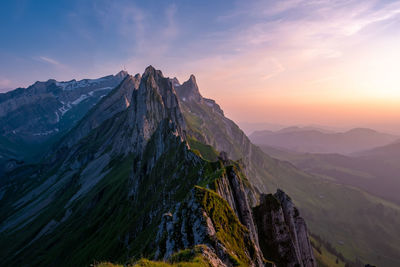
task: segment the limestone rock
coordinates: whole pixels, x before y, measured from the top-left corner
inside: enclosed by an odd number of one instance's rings
[[[213,253],[215,253],[223,264],[227,266],[234,266],[240,263],[249,266],[263,266],[263,263],[259,257],[256,246],[252,240],[249,232],[246,227],[242,225],[228,203],[222,198],[218,194],[204,188],[196,187],[191,193],[189,198],[183,203],[177,205],[173,215],[169,213],[165,214],[159,228],[156,240],[158,245],[155,257],[166,260],[175,252],[185,248],[201,244],[208,246]]]
[[[274,261],[278,267],[282,266],[291,266],[312,267],[317,266],[310,243],[308,236],[307,228],[303,219],[299,215],[297,208],[295,208],[289,197],[283,191],[279,190],[275,195],[261,195],[260,205],[254,208],[254,216],[257,227],[260,246],[265,258]]]

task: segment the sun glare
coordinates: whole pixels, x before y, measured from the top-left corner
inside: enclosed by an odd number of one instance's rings
[[[400,74],[398,66],[400,61],[400,55],[397,51],[393,49],[389,49],[388,51],[378,51],[378,55],[374,56],[370,60],[366,65],[362,66],[361,71],[358,78],[363,82],[363,87],[367,90],[367,94],[372,97],[390,100],[393,101],[400,100]]]

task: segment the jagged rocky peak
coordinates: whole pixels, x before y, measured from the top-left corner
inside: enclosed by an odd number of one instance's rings
[[[306,223],[302,217],[300,217],[299,211],[294,205],[288,195],[281,190],[278,189],[274,195],[270,194],[262,194],[260,197],[260,204],[253,208],[253,213],[258,232],[259,244],[265,258],[271,259],[278,267],[283,266],[293,267],[297,266],[304,267],[316,267],[317,265],[309,239]]]
[[[202,97],[199,91],[199,87],[198,87],[195,76],[192,74],[189,79],[180,86],[175,87],[175,89],[181,100],[186,101],[192,101],[201,102],[203,98]]]
[[[174,86],[174,87],[181,86],[181,85],[178,79],[176,78],[178,77],[173,77],[175,78],[170,79],[172,83]]]
[[[164,119],[172,121],[176,127],[179,135],[184,136],[183,132],[186,128],[185,123],[176,93],[169,78],[164,77],[161,71],[156,69],[150,65],[146,69],[142,77],[136,98],[138,116],[144,116],[148,119],[153,119],[155,123],[157,123]],[[146,138],[150,138],[149,134]],[[145,129],[145,135],[147,132]]]
[[[224,116],[224,112],[223,111],[217,103],[212,99],[204,98],[200,93],[199,88],[197,84],[196,79],[194,75],[191,75],[189,79],[181,85],[179,83],[177,79],[176,78],[172,79],[171,80],[171,81],[174,85],[176,91],[178,95],[180,100],[184,103],[189,104],[187,105],[194,104],[202,104],[206,105],[211,108],[215,112],[219,113],[220,115]]]
[[[164,77],[161,70],[157,70],[151,65],[149,65],[145,70],[143,76],[152,75],[154,76],[157,75],[161,77]]]
[[[186,126],[175,91],[169,79],[164,77],[161,71],[157,70],[154,67],[148,66],[142,76],[138,74],[134,76],[127,75],[118,87],[117,87],[92,110],[65,139],[64,146],[70,148],[76,144],[90,133],[94,130],[99,138],[99,143],[104,144],[97,153],[99,154],[108,147],[112,147],[112,153],[122,154],[137,153],[141,153],[150,139],[156,131],[160,132],[155,136],[164,136],[173,135],[183,140],[185,139],[185,130]],[[158,147],[163,147],[161,142]]]
[[[125,78],[125,76],[129,75],[127,71],[126,70],[122,70],[118,72],[115,76],[116,77],[121,78]]]
[[[197,87],[196,79],[194,75],[192,74],[191,74],[188,81],[186,82],[189,82],[195,86]]]

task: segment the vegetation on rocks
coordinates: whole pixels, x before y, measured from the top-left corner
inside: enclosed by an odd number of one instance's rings
[[[196,186],[195,191],[196,198],[212,221],[216,231],[216,236],[229,251],[231,254],[231,261],[236,265],[241,265],[245,266],[250,264],[255,254],[254,245],[251,241],[248,231],[240,222],[228,203],[216,193],[210,190]]]

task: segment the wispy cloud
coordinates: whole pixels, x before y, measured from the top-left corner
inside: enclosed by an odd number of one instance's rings
[[[271,71],[265,75],[261,77],[262,79],[266,80],[270,79],[275,76],[285,71],[285,68],[281,62],[280,62],[275,58],[271,58],[270,61],[272,66],[273,66]]]
[[[37,58],[44,62],[52,65],[56,67],[65,67],[65,66],[56,60],[49,57],[44,56],[40,56]]]
[[[365,1],[317,0],[291,0],[287,1],[237,1],[235,7],[227,13],[218,15],[215,20],[218,30],[207,32],[201,40],[196,40],[195,51],[203,51],[195,53],[200,57],[190,60],[186,60],[179,65],[179,75],[185,74],[189,70],[199,75],[198,80],[205,94],[220,101],[234,117],[244,120],[249,119],[236,110],[248,110],[250,105],[258,112],[251,115],[261,119],[265,116],[268,103],[287,105],[288,103],[333,102],[351,106],[352,101],[366,101],[368,92],[376,99],[378,95],[397,95],[394,85],[399,84],[400,79],[391,75],[400,56],[397,48],[400,44],[399,34],[394,31],[400,26],[400,1],[389,2],[370,0]],[[230,97],[226,99],[228,92]]]
[[[337,57],[341,55],[338,46],[351,37],[372,26],[394,19],[400,15],[400,1],[387,4],[383,4],[376,1],[336,1],[321,0],[315,1],[295,0],[287,1],[255,1],[248,5],[242,2],[224,18],[234,20],[240,20],[242,25],[238,25],[227,34],[226,31],[219,33],[222,38],[228,39],[228,43],[235,46],[239,45],[245,48],[256,47],[268,47],[286,49],[311,49],[315,50],[312,56],[331,57]]]
[[[312,73],[311,64],[327,64],[344,56],[352,58],[354,51],[354,46],[361,46],[373,41],[382,26],[377,24],[386,23],[399,17],[400,1],[387,4],[374,1],[366,1],[290,0],[288,1],[256,1],[248,2],[238,1],[235,8],[225,15],[218,17],[217,21],[224,20],[224,24],[231,20],[233,27],[221,31],[211,33],[210,38],[214,50],[204,56],[210,59],[203,60],[210,66],[227,66],[231,69],[235,66],[241,69],[240,65],[244,65],[254,73],[263,68],[270,71],[260,76],[268,80],[289,69],[297,69],[302,73],[307,67]],[[210,47],[210,43],[202,43],[202,47]],[[213,54],[225,54],[224,59]],[[261,78],[259,86],[264,86]],[[318,67],[315,73],[320,74]],[[228,63],[222,65],[221,60]],[[269,59],[275,59],[279,64]],[[232,23],[237,21],[241,23]]]

